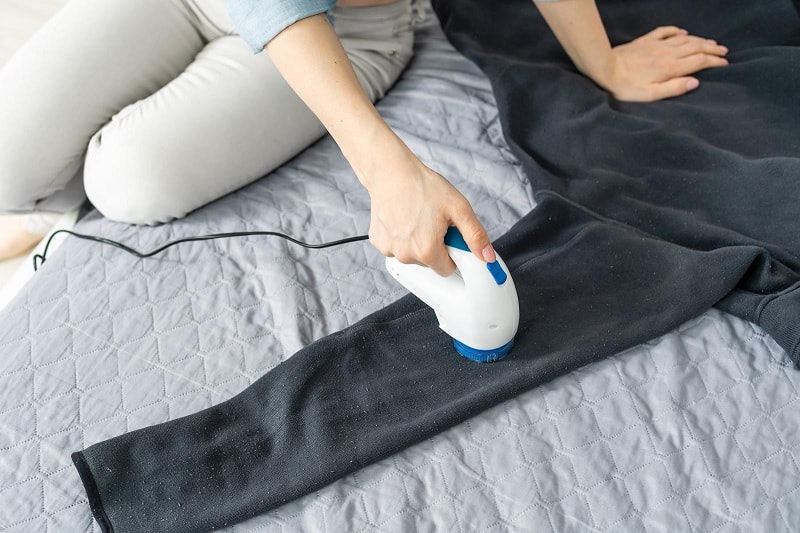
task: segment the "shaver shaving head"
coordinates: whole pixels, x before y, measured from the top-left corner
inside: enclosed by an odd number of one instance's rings
[[[491,350],[482,350],[473,348],[453,338],[453,345],[458,353],[464,357],[473,361],[484,363],[496,362],[506,356],[511,350],[514,343],[513,339],[499,348]]]

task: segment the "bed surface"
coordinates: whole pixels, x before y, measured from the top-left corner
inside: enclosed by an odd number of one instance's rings
[[[669,334],[565,376],[286,506],[225,531],[629,531],[791,531],[800,521],[800,411],[797,407],[800,376],[779,346],[756,326],[712,309]],[[122,433],[192,413],[229,398],[311,341],[341,329],[406,294],[384,270],[382,257],[365,241],[313,252],[269,236],[183,245],[144,262],[113,248],[74,239],[67,241],[0,316],[0,531],[97,531],[69,453]],[[451,48],[431,15],[418,30],[417,53],[409,69],[378,109],[423,161],[450,179],[470,200],[494,239],[534,206],[528,183],[504,142],[489,84],[479,70]],[[120,240],[144,251],[179,237],[226,231],[276,230],[309,242],[323,242],[368,232],[370,199],[328,137],[268,177],[165,227],[143,228],[110,222],[92,211],[75,229]]]

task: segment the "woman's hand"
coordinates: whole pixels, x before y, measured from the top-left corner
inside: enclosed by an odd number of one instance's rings
[[[426,166],[401,142],[393,147],[393,155],[386,157],[387,151],[381,151],[385,158],[372,166],[372,175],[363,180],[367,185],[371,200],[370,242],[384,255],[396,257],[400,262],[421,264],[430,267],[440,275],[445,276],[452,274],[456,267],[446,250],[443,240],[448,226],[457,226],[474,255],[485,261],[493,262],[496,257],[485,229],[481,225],[467,199],[446,179]]]
[[[707,68],[723,66],[728,64],[725,56],[729,50],[712,40],[688,35],[688,31],[675,27],[660,27],[633,41],[612,48],[594,0],[571,0],[556,2],[534,2],[542,15],[578,69],[620,100],[633,101],[652,101],[681,95],[698,87],[700,82],[690,75]]]
[[[687,31],[676,27],[671,26],[658,28],[635,40],[612,48],[609,65],[601,72],[595,72],[594,80],[614,95],[617,99],[627,101],[651,101],[678,96],[695,89],[699,86],[699,80],[691,75],[701,70],[729,65],[725,56],[729,50],[712,40],[689,35]]]

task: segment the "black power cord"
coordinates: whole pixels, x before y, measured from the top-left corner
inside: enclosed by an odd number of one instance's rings
[[[153,251],[146,253],[140,252],[122,243],[106,238],[81,234],[65,229],[61,229],[54,232],[49,238],[42,253],[33,256],[34,272],[45,262],[49,247],[53,238],[60,233],[66,233],[82,239],[112,245],[140,258],[146,258],[151,257],[171,247],[184,242],[203,241],[227,238],[250,236],[274,236],[283,238],[293,243],[307,248],[320,249],[369,239],[368,235],[361,235],[320,244],[309,244],[282,233],[267,231],[237,232],[213,234],[185,238],[170,242]]]

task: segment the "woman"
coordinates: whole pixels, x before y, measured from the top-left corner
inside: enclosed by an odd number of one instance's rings
[[[84,192],[103,215],[122,222],[148,224],[167,222],[259,178],[304,149],[327,130],[332,135],[371,197],[370,241],[385,255],[429,266],[443,276],[456,269],[443,246],[446,227],[457,225],[473,253],[486,262],[495,260],[489,238],[466,199],[445,178],[425,166],[388,127],[372,105],[395,81],[413,54],[412,0],[228,0],[229,12],[222,0],[73,0],[0,71],[0,213],[62,212],[80,203]],[[578,68],[619,99],[648,101],[680,95],[699,86],[693,72],[726,64],[724,47],[673,27],[660,28],[627,44],[611,48],[593,0],[564,0],[535,3]],[[34,215],[0,220],[0,259],[26,250],[43,235]]]

